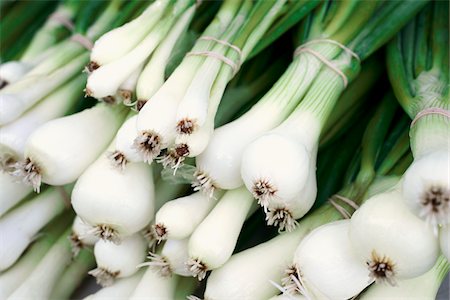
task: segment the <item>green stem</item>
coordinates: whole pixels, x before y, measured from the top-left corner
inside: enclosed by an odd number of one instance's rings
[[[87,249],[82,249],[74,261],[71,262],[57,282],[49,298],[50,299],[70,299],[70,297],[86,276],[88,271],[92,269],[95,265],[95,259],[93,254],[91,250]]]

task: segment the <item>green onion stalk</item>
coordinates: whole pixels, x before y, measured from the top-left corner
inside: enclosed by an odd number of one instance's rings
[[[45,51],[48,49],[59,43],[62,39],[68,36],[72,29],[74,29],[73,20],[81,7],[80,2],[68,0],[58,6],[54,12],[50,15],[42,26],[35,34],[19,60],[9,61],[0,65],[0,89],[18,80],[31,69],[50,55],[51,55],[51,51]],[[34,9],[28,8],[30,10]]]
[[[234,76],[242,63],[246,61],[250,53],[264,35],[272,26],[276,26],[276,20],[282,17],[287,10],[294,9],[301,12],[299,18],[304,17],[317,3],[308,4],[304,3],[300,5],[283,1],[272,2],[268,1],[259,1],[254,4],[245,22],[242,26],[237,23],[241,20],[236,19],[236,26],[240,29],[232,35],[232,28],[220,38],[228,42],[233,46],[225,46],[220,43],[213,48],[212,52],[223,54],[235,64],[219,62],[216,57],[208,57],[193,79],[177,109],[175,145],[170,148],[163,162],[175,170],[181,163],[185,157],[195,157],[204,151],[210,141],[214,128],[214,121],[227,84]],[[286,30],[286,28],[279,28],[279,30]]]
[[[163,74],[168,57],[177,39],[188,28],[196,9],[193,0],[173,1],[163,1],[159,0],[149,5],[145,11],[136,18],[120,27],[110,31],[99,38],[93,47],[88,68],[90,72],[86,87],[86,94],[99,99],[110,98],[120,91],[127,91],[132,92],[141,79],[147,83],[152,82],[151,73],[155,72]],[[166,49],[158,51],[160,47]],[[131,97],[126,96],[127,100]]]
[[[395,111],[398,107],[391,97],[386,97],[382,102],[371,119],[363,137],[361,153],[356,151],[355,158],[358,162],[358,168],[352,167],[353,171],[348,175],[349,181],[339,192],[331,197],[329,202],[325,203],[307,215],[293,231],[283,233],[268,241],[233,255],[222,267],[212,272],[208,279],[205,294],[205,299],[259,299],[268,298],[280,292],[276,286],[283,282],[285,290],[296,290],[297,285],[292,283],[292,260],[296,248],[309,232],[322,225],[344,218],[343,211],[348,212],[348,218],[355,209],[354,204],[359,205],[367,198],[366,194],[368,190],[378,179],[386,177],[399,162],[399,158],[406,154],[408,150],[404,145],[404,141],[397,140],[399,133],[394,137],[387,134],[392,126],[396,127]],[[331,201],[341,207],[338,211]],[[350,199],[353,201],[342,201],[342,199]],[[268,284],[272,280],[276,285]]]
[[[360,62],[364,60],[391,38],[396,32],[424,6],[426,2],[370,2],[350,1],[325,3],[319,7],[304,23],[301,31],[303,44],[295,51],[294,65],[301,70],[303,80],[300,86],[293,86],[299,91],[296,100],[298,104],[288,118],[275,128],[264,133],[247,145],[242,153],[241,175],[245,185],[265,211],[267,224],[277,226],[282,230],[293,230],[297,224],[295,220],[302,217],[313,206],[316,195],[316,176],[315,171],[317,150],[321,133],[336,104],[340,95],[360,71]]]
[[[448,139],[450,134],[449,61],[449,39],[448,34],[449,22],[448,3],[437,1],[431,3],[394,38],[387,48],[387,58],[388,72],[392,87],[400,104],[412,120],[409,135],[414,161],[406,173],[403,184],[403,197],[405,202],[415,214],[436,227],[450,224],[450,179],[448,171],[450,149]]]
[[[139,133],[135,143],[145,161],[152,161],[160,154],[162,149],[169,149],[167,154],[160,160],[165,164],[176,169],[186,157],[196,155],[202,151],[207,144],[213,129],[215,116],[225,88],[249,53],[281,12],[285,5],[285,1],[270,2],[266,1],[250,2],[225,1],[218,15],[227,13],[225,18],[218,19],[221,23],[228,22],[215,30],[209,26],[192,50],[164,84],[140,111],[137,124]],[[188,61],[199,61],[198,67],[184,71],[184,76],[178,75],[178,71],[188,67]],[[164,120],[159,116],[164,111]],[[199,46],[207,43],[207,47]],[[217,22],[213,21],[210,26]],[[177,91],[172,90],[176,87]],[[155,112],[159,115],[154,116]]]
[[[50,295],[49,299],[70,299],[71,295],[79,286],[89,270],[91,270],[95,265],[95,261],[93,253],[88,249],[83,249],[74,260],[70,262],[70,264],[66,269],[57,282],[53,290]]]
[[[28,3],[24,1],[25,2],[16,2],[8,9],[2,10],[2,20],[0,20],[0,40],[2,47],[2,51],[1,56],[2,60],[9,60],[17,58],[23,50],[36,31],[41,27],[50,13],[54,10],[56,2],[48,1],[36,1]]]
[[[40,231],[35,240],[17,262],[11,267],[0,274],[0,284],[1,298],[6,299],[21,285],[37,266],[48,251],[54,245],[65,229],[69,224],[70,218],[67,218],[67,214],[57,218]]]
[[[98,7],[98,3],[93,9],[90,3],[81,10],[79,19],[75,23],[75,28],[71,37],[46,50],[50,52],[49,56],[26,73],[24,77],[2,89],[0,93],[0,104],[2,108],[0,115],[0,124],[4,125],[13,121],[51,92],[77,75],[82,70],[88,59],[88,51],[91,41],[95,39],[110,28],[112,21],[116,18],[118,13],[123,5],[122,1],[111,1],[99,16],[92,16],[92,10]],[[91,22],[93,17],[97,17],[95,22]]]

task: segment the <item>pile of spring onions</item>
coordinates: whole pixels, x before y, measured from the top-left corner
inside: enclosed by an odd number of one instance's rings
[[[174,0],[46,1],[1,1],[0,7],[0,299],[200,299],[215,300],[296,299],[435,299],[450,269],[450,159],[449,4],[445,1],[228,0],[216,1]]]

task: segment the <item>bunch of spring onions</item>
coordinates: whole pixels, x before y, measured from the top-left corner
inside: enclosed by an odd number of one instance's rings
[[[449,60],[449,5],[442,1],[231,0],[215,1],[176,0],[46,1],[17,1],[0,2],[0,239],[0,299],[206,299],[210,300],[297,299],[434,299],[450,269]]]

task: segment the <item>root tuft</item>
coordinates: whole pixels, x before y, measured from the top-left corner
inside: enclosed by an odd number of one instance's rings
[[[167,240],[168,236],[168,232],[166,228],[163,224],[155,224],[153,225],[152,226],[153,234],[156,239],[158,244],[165,240]]]
[[[450,190],[444,187],[433,185],[426,190],[421,198],[421,202],[422,208],[420,212],[420,217],[426,220],[431,225],[436,228],[441,224],[445,224],[447,222],[450,211]]]
[[[254,198],[258,200],[258,204],[262,206],[263,207],[265,212],[267,212],[269,204],[274,198],[277,191],[277,190],[268,180],[264,179],[259,179],[254,182],[252,189],[252,193],[254,197]]]
[[[195,259],[191,258],[186,262],[189,271],[191,272],[193,277],[198,277],[196,278],[200,281],[203,280],[206,276],[208,269],[206,265],[198,259]]]
[[[161,150],[161,140],[160,136],[156,133],[152,131],[143,131],[135,140],[133,146],[140,154],[146,163],[150,163],[160,154]]]
[[[71,245],[72,257],[72,258],[76,258],[78,255],[81,249],[85,248],[85,246],[82,241],[81,239],[76,233],[72,232],[70,236],[68,237]]]
[[[100,67],[101,66],[97,63],[93,61],[91,61],[87,64],[86,69],[88,73],[91,73]]]
[[[367,263],[370,272],[369,277],[369,283],[371,283],[374,279],[376,283],[387,283],[393,286],[397,286],[397,283],[395,279],[396,272],[395,271],[395,265],[388,256],[379,256],[374,249],[371,255],[371,259]]]
[[[101,285],[102,287],[106,287],[112,285],[117,277],[120,273],[121,272],[117,271],[113,272],[101,267],[98,267],[88,272],[88,274],[94,276],[96,279],[97,284]]]
[[[24,183],[32,186],[35,192],[39,193],[41,184],[42,177],[40,167],[29,158],[27,158],[21,162],[17,162],[14,166],[15,170],[10,173],[14,176],[21,178]]]
[[[191,185],[195,192],[196,191],[201,191],[210,198],[214,198],[214,193],[216,189],[215,183],[214,183],[212,179],[207,173],[197,169],[194,173],[194,179]]]
[[[191,134],[196,130],[197,126],[195,121],[187,118],[186,118],[179,121],[176,127],[176,130],[178,134]]]
[[[90,229],[89,234],[92,234],[104,240],[112,242],[116,244],[120,244],[121,240],[121,239],[118,232],[109,225],[103,224],[102,224],[95,226],[91,231]]]
[[[141,264],[137,266],[140,267],[147,266],[158,272],[162,277],[171,277],[173,273],[172,269],[168,260],[166,257],[150,252],[149,251],[149,255],[147,257],[150,261]]]
[[[162,164],[164,168],[168,168],[168,167],[174,170],[173,176],[174,174],[174,177],[178,168],[182,166],[185,159],[189,154],[189,148],[187,144],[179,144],[174,148],[167,151],[167,152],[162,158],[158,159],[158,163]]]
[[[272,209],[270,207],[266,213],[266,220],[268,225],[271,226],[278,226],[279,230],[279,232],[283,231],[287,231],[290,232],[294,230],[298,224],[298,223],[293,217],[291,213],[288,209],[284,208],[280,208]]]
[[[125,168],[128,162],[125,155],[120,151],[116,150],[116,151],[108,153],[108,155],[107,156],[114,168],[119,169],[117,170],[123,171]]]

